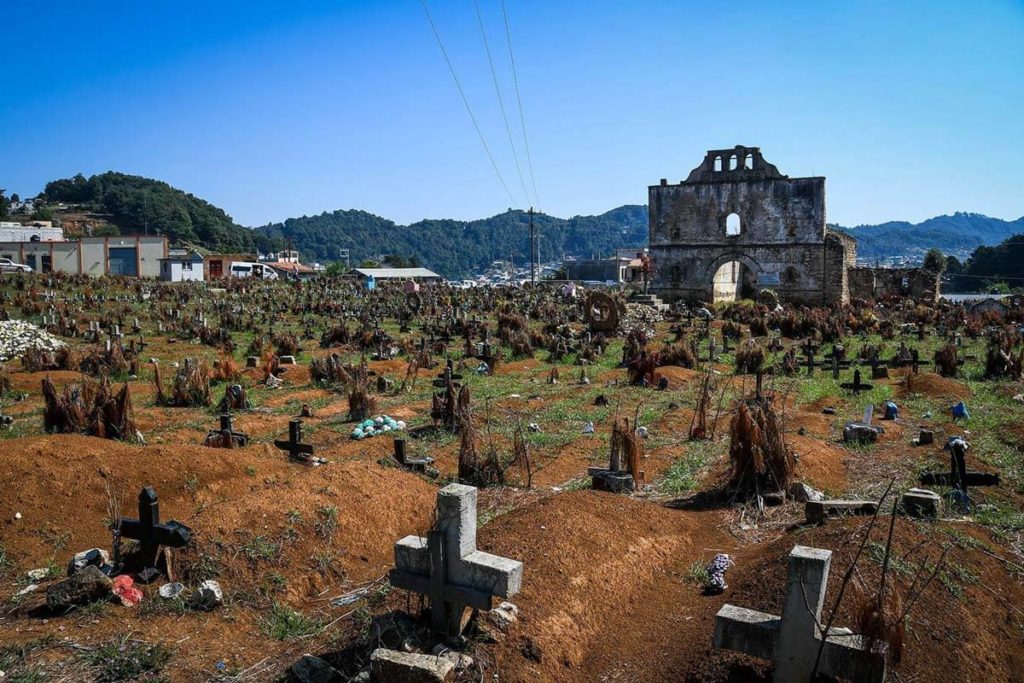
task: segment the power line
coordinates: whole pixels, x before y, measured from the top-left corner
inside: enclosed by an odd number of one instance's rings
[[[478,0],[473,0],[484,47],[491,72],[496,95],[517,171],[519,176],[525,200],[529,203],[529,193],[526,188],[525,181],[514,142],[503,101],[496,71],[489,47],[481,11]]]
[[[511,34],[505,0],[500,0],[502,13],[504,21],[515,91],[522,131],[524,139],[524,143],[535,203],[539,211],[540,207],[539,198],[537,192],[531,153],[525,123],[525,119],[512,46]]]
[[[426,0],[420,0],[433,33],[452,76],[458,91],[493,169],[497,176],[512,205],[516,203],[498,167],[480,128],[451,61],[430,13]]]

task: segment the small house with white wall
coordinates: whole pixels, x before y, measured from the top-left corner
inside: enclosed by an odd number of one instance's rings
[[[160,280],[169,282],[204,281],[204,258],[197,254],[185,254],[183,255],[175,255],[159,259],[160,263]]]

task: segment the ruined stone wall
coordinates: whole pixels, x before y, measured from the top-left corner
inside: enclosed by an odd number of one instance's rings
[[[861,267],[849,269],[850,295],[854,298],[869,300],[890,297],[908,298],[925,303],[937,303],[941,294],[940,275],[921,268],[882,268]]]
[[[709,151],[703,163],[680,184],[670,185],[665,181],[649,188],[650,251],[655,267],[652,289],[665,299],[712,300],[715,274],[721,265],[737,260],[749,271],[758,289],[773,289],[781,300],[820,306],[827,298],[842,301],[847,292],[844,263],[855,247],[839,238],[830,260],[826,254],[825,178],[787,178],[762,158],[758,149],[738,147],[733,150]],[[738,156],[740,167],[733,170],[727,164]],[[738,231],[732,222],[738,220]]]

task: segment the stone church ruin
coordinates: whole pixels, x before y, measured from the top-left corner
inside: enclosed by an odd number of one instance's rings
[[[764,159],[758,147],[737,146],[733,149],[711,150],[683,182],[670,185],[666,179],[649,188],[650,248],[655,270],[650,290],[664,299],[715,302],[756,297],[761,290],[771,290],[784,302],[812,305],[844,303],[850,299],[849,272],[856,262],[856,239],[826,227],[825,177],[790,178]]]

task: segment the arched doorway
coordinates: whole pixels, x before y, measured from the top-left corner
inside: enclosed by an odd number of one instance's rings
[[[712,299],[714,303],[734,301],[741,299],[754,299],[756,295],[757,273],[752,265],[746,258],[725,256],[715,261],[709,269],[710,274]]]

